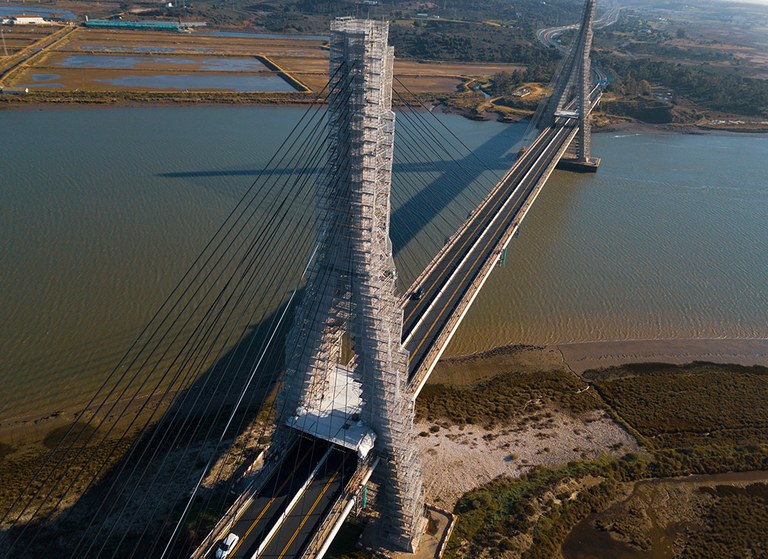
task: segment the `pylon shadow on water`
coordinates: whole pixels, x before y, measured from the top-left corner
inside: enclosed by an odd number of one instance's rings
[[[50,519],[0,532],[0,553],[23,553],[25,557],[70,557],[76,549],[79,557],[90,548],[89,557],[137,558],[159,556],[207,463],[220,465],[230,449],[240,453],[220,478],[210,473],[196,497],[169,557],[186,557],[236,496],[237,483],[246,467],[267,441],[260,438],[261,428],[252,433],[251,442],[260,442],[260,447],[233,448],[233,442],[255,423],[263,425],[284,365],[285,340],[292,323],[292,308],[286,315],[264,354],[265,345],[285,308],[284,304],[257,325],[250,326],[237,343],[211,365],[186,389],[178,392],[157,421],[136,442],[132,453],[127,453],[127,443],[122,449],[123,457],[111,465],[106,473],[71,506]],[[241,394],[263,353],[263,357],[221,446],[215,446]],[[106,452],[96,453],[90,448],[83,455],[101,459]],[[105,422],[94,441],[99,441],[109,422]],[[6,548],[20,537],[13,549]],[[298,292],[295,300],[300,300],[303,292]]]
[[[414,173],[426,173],[434,175],[437,169],[440,174],[398,207],[394,202],[390,228],[394,254],[398,254],[400,250],[416,237],[435,217],[452,203],[478,179],[483,171],[491,170],[500,173],[506,172],[518,155],[512,149],[521,140],[524,129],[522,124],[507,125],[497,134],[485,140],[481,145],[455,160],[403,162],[404,156],[398,157],[399,146],[396,139],[393,172],[393,195],[396,199],[399,192],[406,188],[402,182],[402,175]],[[170,172],[158,174],[159,177],[170,179],[207,179],[219,177],[231,177],[246,176],[250,177],[294,175],[301,176],[310,171],[320,176],[321,168],[299,168],[207,170]],[[232,191],[233,198],[242,195],[241,191]],[[457,180],[462,180],[463,184],[457,188]],[[434,118],[424,115],[416,118]],[[209,187],[204,181],[201,185]]]
[[[518,155],[511,150],[521,138],[522,130],[520,126],[509,125],[505,127],[498,133],[460,159],[416,164],[397,163],[398,144],[396,140],[395,162],[393,168],[393,191],[398,188],[399,175],[403,173],[417,172],[434,173],[437,168],[441,173],[401,205],[393,208],[390,233],[393,245],[393,251],[396,255],[410,242],[440,213],[450,206],[464,192],[470,189],[473,182],[479,179],[483,171],[489,170],[504,173],[511,165]],[[459,180],[463,182],[459,188],[456,187]],[[466,211],[471,211],[474,207],[469,207]],[[497,182],[495,178],[489,182]],[[458,221],[456,228],[462,223]]]

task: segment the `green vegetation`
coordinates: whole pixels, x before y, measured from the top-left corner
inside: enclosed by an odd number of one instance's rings
[[[574,414],[580,414],[602,407],[593,390],[584,390],[585,384],[572,374],[563,372],[527,373],[507,372],[478,385],[466,386],[426,385],[417,401],[416,408],[417,418],[432,421],[440,419],[457,424],[470,423],[481,424],[489,427],[501,424],[508,424],[517,420],[530,418],[531,412],[551,408],[562,408]]]
[[[171,92],[157,91],[131,91],[127,90],[105,91],[44,91],[40,90],[21,95],[6,95],[0,96],[0,106],[15,104],[35,104],[44,103],[48,104],[67,103],[110,104],[130,102],[161,104],[167,103],[180,104],[198,103],[239,104],[259,103],[266,104],[310,103],[314,102],[315,98],[302,92],[246,92],[202,91],[198,92],[180,91]]]
[[[522,552],[524,547],[514,542],[520,535],[538,531],[540,540],[554,530],[552,522],[565,514],[570,518],[572,507],[571,503],[578,503],[579,508],[589,501],[582,496],[574,501],[565,501],[566,505],[549,506],[552,500],[546,496],[559,491],[559,486],[564,482],[590,475],[600,475],[613,463],[601,462],[571,463],[567,467],[555,470],[536,468],[518,479],[503,478],[495,480],[465,495],[455,507],[460,516],[446,552],[446,558],[479,556],[483,550],[490,550],[492,557],[514,549]],[[602,483],[585,493],[594,496],[599,502],[611,498],[615,490],[615,483]],[[573,519],[589,514],[587,510]],[[557,522],[567,526],[570,522]],[[543,514],[549,520],[541,520]],[[557,511],[558,517],[552,516]],[[540,519],[543,526],[538,526]]]
[[[768,81],[766,80],[707,70],[699,66],[689,66],[677,63],[654,60],[632,60],[615,56],[602,57],[603,62],[615,73],[616,81],[612,86],[612,90],[627,94],[631,93],[631,89],[626,86],[633,81],[637,82],[645,80],[651,84],[667,87],[675,91],[676,95],[681,96],[705,108],[712,110],[754,116],[768,116]]]
[[[768,408],[765,403],[768,399],[768,368],[756,367],[726,366],[700,363],[681,366],[644,364],[619,367],[585,374],[586,379],[592,381],[609,408],[641,434],[650,446],[655,449],[700,446],[738,444],[758,444],[768,440]]]
[[[589,515],[602,510],[622,492],[622,483],[645,479],[703,473],[768,469],[768,445],[747,447],[694,449],[680,451],[666,451],[640,456],[630,453],[617,460],[605,459],[593,462],[571,463],[560,469],[537,468],[517,479],[501,478],[467,494],[459,502],[456,509],[460,516],[446,554],[447,558],[474,557],[488,549],[493,557],[517,547],[524,559],[548,559],[556,555],[567,535],[574,526]],[[714,525],[700,537],[715,536],[724,527]],[[531,547],[517,543],[523,535],[533,538]],[[732,524],[721,536],[739,528],[738,524]],[[584,483],[590,479],[597,483]],[[740,555],[716,555],[720,557]]]
[[[525,63],[534,67],[542,66],[549,75],[554,69],[554,64],[559,57],[556,52],[531,42],[519,30],[485,24],[437,20],[417,20],[402,24],[392,25],[390,31],[391,42],[394,46],[399,57],[423,60],[440,60],[470,62],[474,61],[493,62]]]
[[[376,5],[362,4],[347,0],[255,0],[240,5],[242,10],[252,15],[256,22],[274,31],[316,31],[328,29],[328,23],[332,17],[353,15],[399,21],[405,20],[430,21],[434,19],[470,22],[490,22],[496,25],[520,30],[532,39],[535,29],[547,25],[558,25],[572,22],[577,18],[581,6],[567,0],[550,0],[545,4],[538,0],[522,0],[512,3],[501,0],[489,0],[479,3],[472,0],[458,0],[448,3],[415,3],[402,0],[380,0]],[[226,0],[220,3],[212,0],[208,12],[227,8]]]
[[[744,488],[728,486],[719,486],[714,489],[703,488],[699,490],[713,493],[717,498],[714,504],[704,515],[704,526],[690,535],[689,542],[680,559],[715,559],[727,557],[759,557],[764,555],[768,549],[768,485],[760,482]]]
[[[623,493],[626,483],[647,479],[768,469],[768,408],[764,407],[768,392],[768,368],[696,363],[682,366],[659,364],[632,365],[584,373],[596,389],[575,394],[566,376],[550,373],[527,376],[507,373],[474,387],[427,387],[417,406],[422,417],[446,417],[455,421],[468,419],[487,424],[504,421],[528,399],[538,398],[576,412],[603,406],[631,431],[638,434],[648,453],[630,453],[619,459],[606,458],[592,462],[572,463],[558,469],[536,468],[518,479],[500,478],[463,496],[456,509],[460,516],[446,556],[454,558],[478,556],[482,551],[497,557],[508,551],[527,559],[556,557],[568,532],[591,513],[600,512]],[[768,522],[768,491],[750,492],[722,488],[723,496],[706,515],[706,523],[686,548],[686,558],[749,556]],[[501,419],[492,417],[498,407]],[[590,400],[579,399],[591,391]],[[744,517],[754,510],[751,520]]]
[[[597,58],[613,71],[616,81],[611,87],[612,91],[627,98],[627,103],[610,107],[615,113],[641,118],[633,113],[638,96],[652,97],[650,87],[663,87],[674,92],[673,105],[692,103],[699,109],[752,116],[768,116],[768,82],[763,57],[764,26],[768,19],[768,10],[761,6],[705,1],[694,5],[672,2],[665,6],[647,5],[624,10],[617,23],[597,32],[595,41]],[[678,119],[687,117],[678,113]],[[642,82],[648,87],[638,87]],[[652,118],[648,122],[659,122]]]
[[[619,116],[627,116],[646,123],[655,124],[665,124],[673,122],[675,115],[671,104],[658,100],[640,97],[634,98],[625,98],[620,100],[606,101],[601,104],[601,110],[608,114]]]

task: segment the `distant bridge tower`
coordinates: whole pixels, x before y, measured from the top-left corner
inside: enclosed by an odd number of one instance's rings
[[[556,117],[563,115],[578,119],[579,131],[571,146],[572,158],[570,162],[582,167],[582,170],[596,170],[600,159],[591,157],[591,126],[590,122],[591,104],[590,94],[592,87],[590,55],[593,37],[593,27],[596,10],[596,0],[586,0],[584,11],[577,40],[567,55],[563,69],[554,86],[547,110],[547,120],[552,123]],[[566,110],[566,104],[573,96],[574,87],[576,103],[572,110]]]
[[[316,436],[357,448],[336,428],[339,420],[346,430],[359,419],[375,434],[374,450],[378,455],[379,498],[382,523],[379,533],[395,548],[411,550],[417,545],[425,525],[421,469],[414,438],[414,400],[406,393],[408,352],[401,345],[403,315],[395,293],[396,272],[389,233],[390,219],[390,195],[395,116],[391,109],[392,91],[393,48],[388,46],[388,24],[374,21],[340,18],[331,25],[330,70],[331,79],[328,110],[330,147],[329,163],[331,171],[317,194],[317,255],[308,273],[305,294],[286,344],[286,378],[279,404],[282,414],[281,422],[309,433],[312,421],[327,433],[311,432]],[[356,390],[361,403],[354,414],[344,402]]]

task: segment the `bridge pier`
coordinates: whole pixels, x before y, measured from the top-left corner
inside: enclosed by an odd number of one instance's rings
[[[579,173],[596,173],[602,160],[598,157],[592,157],[587,161],[580,161],[578,158],[565,156],[558,162],[556,169],[561,170]]]

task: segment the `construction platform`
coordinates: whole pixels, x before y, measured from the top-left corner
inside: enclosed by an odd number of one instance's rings
[[[373,446],[376,435],[366,424],[359,419],[362,406],[362,388],[350,368],[338,365],[328,384],[328,393],[322,398],[305,407],[299,408],[296,414],[285,422],[288,426],[318,438],[349,449],[357,451],[360,458],[365,458]]]

